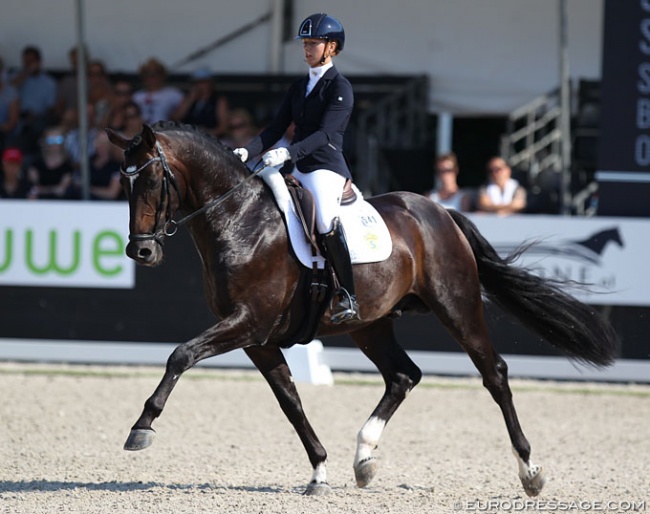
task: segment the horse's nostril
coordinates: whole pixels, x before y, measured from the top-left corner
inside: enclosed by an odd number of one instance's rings
[[[146,259],[152,255],[152,252],[150,248],[142,247],[144,248],[140,248],[138,253],[139,257],[144,258]]]

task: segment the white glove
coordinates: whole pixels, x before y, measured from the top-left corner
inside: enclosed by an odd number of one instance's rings
[[[248,151],[244,148],[237,148],[233,150],[233,153],[239,157],[242,161],[242,162],[246,162],[248,158]]]
[[[274,167],[282,165],[285,161],[290,160],[291,156],[286,148],[278,148],[269,151],[263,155],[262,159],[265,165]]]

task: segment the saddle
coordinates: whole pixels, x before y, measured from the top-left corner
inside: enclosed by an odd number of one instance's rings
[[[314,337],[318,328],[318,324],[328,305],[330,295],[334,286],[338,281],[334,275],[333,268],[326,262],[325,268],[319,268],[315,261],[311,269],[305,269],[301,274],[300,282],[290,312],[291,317],[288,332],[291,344],[302,344],[310,342]],[[285,175],[284,179],[305,235],[312,249],[312,255],[324,254],[321,250],[319,235],[316,230],[316,208],[314,198],[310,191],[302,187],[299,181],[292,175]],[[348,179],[345,183],[342,197],[341,205],[347,205],[352,203],[358,198],[352,186],[352,181]],[[303,301],[306,295],[309,301]]]

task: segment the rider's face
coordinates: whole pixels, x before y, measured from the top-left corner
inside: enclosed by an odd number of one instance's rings
[[[314,67],[323,64],[322,59],[326,49],[326,41],[322,39],[313,39],[307,38],[302,40],[305,60],[310,67]],[[327,53],[328,57],[332,54]],[[327,62],[328,58],[324,61]]]

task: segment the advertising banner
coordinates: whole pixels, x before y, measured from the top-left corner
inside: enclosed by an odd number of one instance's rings
[[[125,255],[125,248],[128,241],[128,205],[123,202],[115,203],[56,201],[16,201],[3,199],[0,203],[0,285],[100,288],[133,288],[135,280],[135,263]]]
[[[648,256],[650,252],[650,220],[599,217],[587,218],[548,216],[520,216],[502,217],[487,215],[472,215],[472,219],[486,238],[502,256],[508,255],[525,242],[534,243],[516,263],[530,269],[537,275],[589,284],[589,288],[575,287],[568,291],[586,303],[600,305],[650,306],[650,275],[647,271]]]

